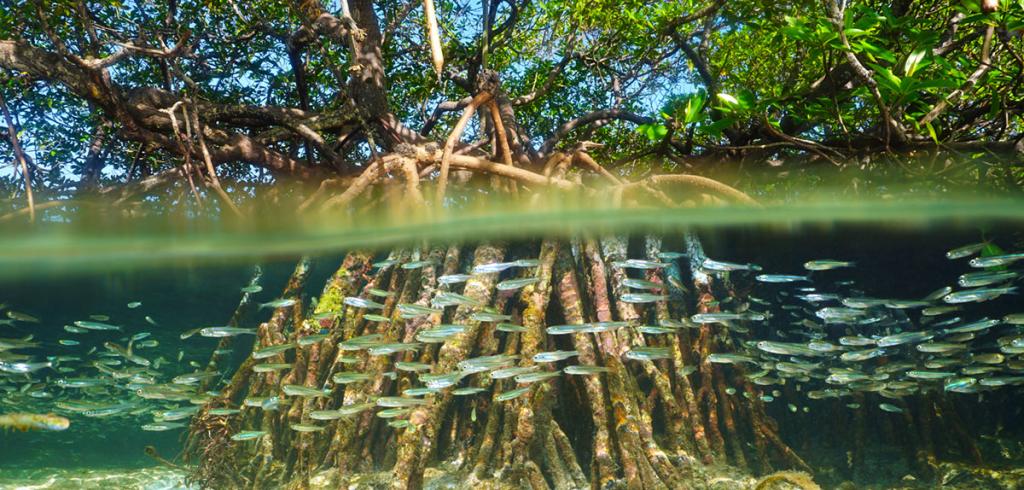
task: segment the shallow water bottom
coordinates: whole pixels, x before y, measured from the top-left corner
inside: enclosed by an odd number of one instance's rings
[[[78,468],[36,468],[20,470],[0,470],[0,490],[85,490],[98,489],[108,490],[113,489],[136,490],[191,490],[199,487],[185,485],[186,472],[159,466],[147,468],[112,469]]]

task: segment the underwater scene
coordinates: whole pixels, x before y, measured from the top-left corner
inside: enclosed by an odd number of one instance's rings
[[[1024,490],[1024,0],[0,0],[0,490]]]
[[[1024,481],[1024,425],[1020,424],[1024,361],[1024,305],[1018,290],[1024,266],[1022,221],[974,217],[906,221],[782,221],[760,225],[668,226],[617,233],[553,233],[547,236],[433,242],[430,236],[389,247],[317,254],[191,259],[128,267],[48,270],[29,275],[16,268],[0,277],[3,314],[0,359],[4,436],[0,488],[386,488],[403,465],[423,465],[423,488],[518,488],[508,474],[557,488],[660,486],[686,488],[1015,488]]]

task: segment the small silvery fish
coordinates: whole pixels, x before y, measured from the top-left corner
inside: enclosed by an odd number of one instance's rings
[[[457,396],[465,396],[477,394],[486,391],[486,389],[481,387],[465,387],[452,390],[452,395]]]
[[[625,358],[633,360],[650,361],[661,359],[668,359],[672,357],[671,350],[666,347],[634,347],[623,355]]]
[[[287,384],[282,386],[282,390],[286,395],[302,397],[324,397],[329,396],[329,391],[298,385],[293,385]]]
[[[415,261],[408,262],[402,265],[401,268],[407,270],[414,270],[421,269],[425,267],[434,265],[437,263],[432,260],[421,260]]]
[[[295,348],[295,344],[291,343],[286,344],[281,344],[264,347],[257,349],[252,352],[251,357],[258,360],[268,358]]]
[[[372,309],[383,309],[384,305],[375,301],[367,299],[356,297],[346,297],[343,301],[344,304],[355,308]]]
[[[664,289],[666,285],[657,282],[646,280],[630,278],[624,278],[622,284],[628,288],[647,290],[654,290],[659,291]]]
[[[574,365],[565,367],[563,370],[566,374],[575,375],[592,375],[610,371],[608,367],[589,365]]]
[[[297,342],[299,346],[307,346],[315,344],[320,342],[328,338],[330,336],[327,334],[312,334],[299,338]]]
[[[375,288],[370,288],[366,290],[370,295],[378,297],[382,297],[387,298],[395,295],[393,294],[395,293]]]
[[[841,361],[852,362],[858,362],[867,360],[885,355],[886,351],[880,348],[873,349],[869,349],[857,351],[844,352],[840,357]]]
[[[421,406],[429,404],[427,400],[415,398],[384,396],[377,398],[376,405],[381,407],[394,408],[417,406]]]
[[[450,275],[445,275],[441,276],[437,279],[439,284],[445,285],[449,285],[462,283],[467,281],[471,276],[467,274],[452,274]]]
[[[169,410],[161,413],[160,416],[162,420],[169,421],[181,420],[190,417],[196,413],[201,408],[198,406],[191,406],[187,407],[182,407]]]
[[[546,332],[550,335],[564,335],[569,334],[589,332],[592,328],[590,324],[578,324],[574,325],[554,325],[546,328]]]
[[[266,431],[242,431],[230,437],[231,441],[243,441],[254,440],[266,435]]]
[[[109,321],[110,317],[107,315],[94,314],[96,315],[89,315],[90,320],[100,321],[102,322]],[[27,321],[29,320],[24,320]]]
[[[376,262],[372,264],[372,268],[384,268],[389,267],[398,263],[398,260],[392,259],[388,259],[382,261]]]
[[[154,326],[159,326],[159,324],[150,316],[145,316],[144,319],[146,322]]]
[[[560,372],[556,371],[555,372],[545,371],[540,372],[528,373],[518,375],[514,378],[517,383],[526,384],[543,381],[560,376]]]
[[[528,385],[527,387],[511,390],[504,392],[499,394],[495,397],[496,401],[506,401],[514,399],[525,394],[529,391],[530,387]]]
[[[406,397],[416,397],[429,395],[433,394],[438,391],[433,389],[427,388],[411,388],[409,389],[403,390],[402,394]]]
[[[646,270],[656,269],[665,267],[669,264],[639,259],[628,259],[623,261],[612,262],[612,267],[617,268],[637,269]]]
[[[398,304],[397,308],[401,317],[404,319],[409,319],[432,314],[444,314],[442,309],[433,308],[412,304]]]
[[[953,377],[945,380],[944,385],[944,391],[960,392],[964,392],[969,388],[973,386],[977,383],[977,379],[972,377]]]
[[[152,424],[146,424],[141,426],[141,430],[147,431],[158,432],[171,430],[186,427],[185,423],[154,423]]]
[[[959,326],[946,329],[941,332],[945,335],[952,334],[975,332],[986,330],[999,324],[1001,321],[997,319],[990,319],[986,317],[976,321]]]
[[[218,416],[227,416],[234,415],[240,413],[240,409],[224,408],[214,408],[216,409],[211,409],[207,412],[211,415]]]
[[[418,372],[423,371],[429,371],[432,366],[431,364],[416,362],[406,362],[400,361],[395,363],[395,368],[402,371]]]
[[[943,379],[955,376],[956,373],[952,372],[922,371],[924,370],[914,370],[906,372],[906,376],[911,378],[928,380]]]
[[[676,260],[687,256],[687,253],[675,252],[660,252],[656,255],[659,259],[666,260]]]
[[[739,313],[727,312],[705,313],[696,314],[690,317],[691,321],[698,324],[725,323],[732,321],[741,320],[762,321],[768,319],[764,313],[748,312]]]
[[[463,325],[439,325],[429,329],[422,330],[416,334],[416,340],[421,342],[432,343],[441,343],[465,331],[467,327]]]
[[[762,271],[761,267],[755,264],[743,264],[712,260],[713,259],[706,259],[701,263],[701,268],[706,270],[720,272],[743,271]]]
[[[977,287],[986,286],[1012,280],[1019,277],[1020,273],[1016,271],[982,271],[980,272],[966,273],[960,276],[958,280],[958,284],[963,287]]]
[[[984,268],[1008,265],[1024,259],[1024,252],[1016,253],[988,256],[989,257],[976,257],[969,262],[970,266],[977,268]]]
[[[578,351],[574,350],[567,351],[557,350],[555,351],[545,352],[541,352],[533,356],[532,360],[535,362],[558,362],[578,355]]]
[[[332,381],[337,384],[348,384],[372,380],[375,376],[369,373],[349,372],[337,372],[332,377]]]
[[[341,418],[345,416],[341,411],[337,410],[319,410],[317,411],[313,411],[309,413],[309,418],[316,420],[324,421],[335,420]]]
[[[773,274],[762,274],[756,276],[755,279],[760,282],[771,283],[789,283],[803,281],[809,281],[809,278],[805,276],[795,275]]]
[[[828,322],[849,322],[857,320],[865,315],[864,311],[860,309],[837,307],[826,307],[816,311],[814,315]]]
[[[1024,325],[1024,313],[1014,313],[1006,315],[1003,319],[1003,322],[1007,324],[1020,325]]]
[[[962,351],[966,350],[967,346],[959,343],[939,342],[928,342],[920,344],[915,347],[917,351],[925,353],[933,353],[942,354]]]
[[[538,267],[540,264],[540,260],[535,258],[533,259],[519,259],[513,262],[514,266],[517,267],[529,268],[530,267]]]
[[[650,303],[666,300],[668,297],[664,295],[660,295],[645,293],[626,293],[621,295],[620,299],[626,303],[633,303],[637,304]]]
[[[470,315],[469,319],[472,320],[482,322],[499,322],[511,320],[511,315],[502,314],[493,312],[483,311],[478,311]]]
[[[790,343],[774,341],[758,341],[755,346],[760,350],[766,352],[780,355],[803,356],[821,356],[826,354],[821,351],[815,350],[803,344]]]
[[[643,334],[656,335],[674,333],[676,332],[676,329],[668,327],[656,326],[645,325],[641,326],[636,326],[637,331]]]
[[[353,415],[361,411],[366,411],[378,405],[373,402],[368,402],[366,403],[356,403],[349,405],[345,405],[337,410],[343,415]]]
[[[142,304],[142,303],[138,301],[133,301],[126,304],[127,308],[132,309],[139,308]]]
[[[352,338],[339,343],[338,346],[341,350],[345,351],[362,350],[380,344],[383,338],[382,334],[369,334]]]
[[[498,273],[516,266],[516,262],[507,262],[501,263],[484,264],[476,266],[472,271],[473,274],[481,274]]]
[[[496,289],[500,291],[512,291],[540,282],[540,279],[535,277],[527,277],[529,278],[511,279],[499,282],[496,286]]]
[[[452,372],[454,373],[440,374],[435,374],[421,373],[419,376],[419,380],[425,384],[428,388],[437,389],[443,389],[453,386],[461,380],[463,376],[463,372]]]
[[[387,419],[402,417],[411,413],[413,409],[411,408],[389,408],[391,409],[382,410],[375,415],[380,418]]]
[[[437,308],[441,308],[449,306],[481,306],[480,302],[464,295],[448,291],[441,291],[431,301],[431,306]]]
[[[393,343],[376,345],[368,348],[368,352],[371,356],[388,355],[401,352],[410,352],[415,351],[421,348],[421,344],[417,342],[411,343]]]
[[[843,261],[828,259],[821,259],[819,260],[814,260],[806,262],[805,261],[804,268],[811,271],[822,271],[840,268],[846,268],[853,267],[856,263],[848,261]]]
[[[533,366],[515,367],[499,369],[490,372],[489,375],[492,379],[503,379],[512,378],[516,376],[536,371],[541,367],[537,365],[531,365]]]
[[[94,321],[75,321],[74,325],[88,330],[105,331],[120,331],[122,327],[100,322]]]
[[[858,297],[850,297],[841,299],[841,303],[846,307],[858,309],[864,309],[879,306],[884,306],[889,300],[885,299]]]
[[[200,329],[199,334],[204,337],[220,338],[221,337],[229,337],[239,335],[256,335],[256,328],[247,328],[224,326],[219,326],[217,327],[207,327]]]
[[[987,246],[989,242],[981,242],[979,243],[975,243],[959,247],[947,251],[945,255],[950,260],[955,260],[973,255],[979,252]]]
[[[280,298],[264,303],[259,303],[259,309],[272,308],[284,308],[294,306],[298,301],[294,298]]]
[[[262,286],[258,285],[249,285],[251,286],[247,286],[240,289],[241,292],[250,294],[257,293],[261,292],[263,290]]]
[[[252,367],[253,371],[259,373],[273,372],[283,370],[289,369],[293,366],[291,363],[266,363],[262,364],[257,364]]]
[[[891,335],[883,337],[877,340],[877,345],[880,347],[888,347],[910,343],[918,343],[927,341],[931,339],[935,336],[934,333],[926,331],[914,331],[910,332],[905,332],[898,334]]]

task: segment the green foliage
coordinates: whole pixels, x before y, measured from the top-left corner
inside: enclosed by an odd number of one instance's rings
[[[486,67],[498,71],[508,99],[540,92],[531,102],[513,108],[524,140],[536,147],[562,124],[596,110],[612,108],[647,116],[647,124],[616,120],[581,126],[556,143],[567,147],[585,139],[606,145],[596,155],[604,161],[630,161],[619,173],[673,170],[639,164],[624,157],[654,151],[660,156],[718,155],[723,146],[775,145],[758,159],[817,158],[806,146],[785,145],[776,134],[812,141],[850,155],[887,151],[878,103],[865,83],[849,68],[850,54],[868,69],[886,108],[907,133],[903,151],[950,149],[961,143],[991,142],[1000,144],[957,156],[958,160],[987,162],[1024,135],[1024,1],[1003,1],[996,13],[982,13],[977,1],[886,2],[878,0],[849,2],[841,25],[850,47],[845,47],[824,3],[818,0],[733,1],[709,10],[710,0],[655,2],[639,0],[499,1]],[[177,1],[177,13],[168,25],[165,2],[93,2],[88,5],[101,42],[93,43],[75,1],[42,1],[46,21],[70,52],[98,59],[118,51],[117,41],[139,40],[154,48],[160,39],[170,46],[188,30],[195,42],[189,55],[175,60],[172,68],[188,75],[189,83],[172,76],[171,91],[225,104],[295,108],[301,105],[286,42],[304,23],[288,2],[265,0],[238,2],[191,0]],[[418,131],[439,102],[460,100],[472,94],[466,85],[481,67],[483,13],[480,1],[446,0],[437,2],[448,71],[440,83],[432,73],[424,44],[422,9],[399,0],[378,0],[373,5],[386,39],[382,47],[390,110],[409,127]],[[64,85],[0,67],[0,85],[16,117],[26,147],[35,162],[37,185],[57,196],[72,194],[85,170],[84,163],[96,127],[109,122],[112,135],[126,128]],[[347,111],[350,56],[346,42],[320,37],[301,50],[311,113],[327,114]],[[181,163],[177,155],[157,147],[141,153],[138,142],[111,136],[103,149],[103,184],[124,183]],[[0,12],[0,39],[20,39],[51,52],[58,51],[32,2],[8,2]],[[124,88],[164,87],[167,65],[155,57],[131,56],[110,69],[111,79]],[[224,168],[225,180],[243,185],[269,179],[265,171],[241,164]],[[290,137],[268,143],[276,151],[302,157],[307,150],[301,138]],[[983,40],[988,27],[994,28],[991,65],[967,87],[980,65]],[[10,196],[22,192],[18,174],[0,170],[0,189]],[[342,150],[360,168],[367,154],[360,138]],[[442,140],[457,117],[446,113],[428,136]],[[934,120],[922,122],[925,115],[959,88],[964,90]],[[260,137],[267,128],[225,127],[230,130]],[[1022,179],[1018,168],[999,173],[1012,185]],[[971,178],[998,170],[979,163]],[[335,141],[338,131],[323,131],[324,140]],[[8,143],[0,138],[0,152],[10,151]],[[480,126],[472,124],[468,136],[475,136]]]

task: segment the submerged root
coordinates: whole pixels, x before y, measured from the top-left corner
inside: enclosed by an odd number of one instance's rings
[[[204,487],[262,488],[285,485],[290,487],[423,488],[457,474],[464,488],[655,488],[671,489],[710,485],[707,464],[731,465],[763,472],[778,468],[810,469],[779,435],[778,426],[755,396],[747,404],[725,392],[728,385],[756,395],[741,369],[700,362],[712,353],[733,349],[712,326],[647,337],[631,328],[613,328],[601,332],[548,335],[548,325],[620,322],[642,325],[714,310],[725,286],[695,270],[672,268],[645,272],[645,280],[668,285],[672,300],[640,305],[622,302],[626,272],[610,265],[629,256],[630,242],[615,237],[570,243],[553,240],[521,247],[484,243],[473,249],[438,246],[390,253],[389,259],[424,262],[421,268],[371,267],[375,257],[363,252],[350,253],[322,291],[316,310],[307,314],[298,308],[280,310],[258,329],[257,347],[291,344],[327,329],[327,340],[298,346],[261,362],[290,363],[288,371],[253,373],[248,360],[215,400],[194,417],[186,457],[198,465],[190,480]],[[427,396],[430,403],[405,413],[396,428],[369,409],[322,423],[309,419],[312,412],[373,403],[379,396],[398,397],[407,389],[422,386],[416,373],[395,368],[398,361],[429,365],[433,374],[454,372],[465,359],[502,354],[514,356],[519,367],[537,366],[536,372],[557,372],[563,364],[533,362],[537,352],[575,350],[578,358],[567,363],[606,368],[590,375],[564,375],[530,384],[475,374],[458,385],[482,390],[470,396],[454,396],[450,388]],[[439,291],[457,291],[437,279],[469,268],[527,257],[540,263],[515,277],[540,279],[511,293],[498,290],[499,274],[473,274],[459,291],[463,296],[525,328],[519,334],[498,330],[496,321],[482,321],[473,316],[481,307],[468,304],[403,320],[398,304],[429,307]],[[443,324],[465,325],[466,330],[440,343],[424,343],[416,351],[373,356],[364,351],[343,351],[338,342],[373,334],[387,343],[414,342],[419,332]],[[278,410],[246,408],[236,417],[209,416],[209,408],[238,408],[244,397],[264,399],[281,396]],[[346,296],[367,297],[368,289],[386,291],[381,307],[368,312],[345,304]],[[774,481],[811,489],[814,481],[783,472],[768,477],[756,488],[776,488]],[[631,359],[625,353],[639,347],[667,349],[671,357],[654,361]],[[284,384],[331,390],[328,397],[292,397],[282,394]],[[297,297],[309,268],[301,263],[283,297]],[[331,378],[340,372],[376,374],[370,380],[336,385]],[[231,441],[230,436],[244,430],[263,430],[267,435],[255,441]],[[503,401],[498,395],[523,386],[530,389],[518,398]],[[644,246],[648,257],[658,256],[660,241],[648,239]],[[322,426],[318,432],[299,432],[290,428],[296,423]],[[365,319],[370,312],[390,321]],[[683,370],[698,364],[697,373]]]
[[[760,479],[754,486],[754,490],[786,490],[790,489],[801,490],[821,490],[820,486],[816,484],[810,474],[804,472],[786,471],[780,471],[766,476]]]

